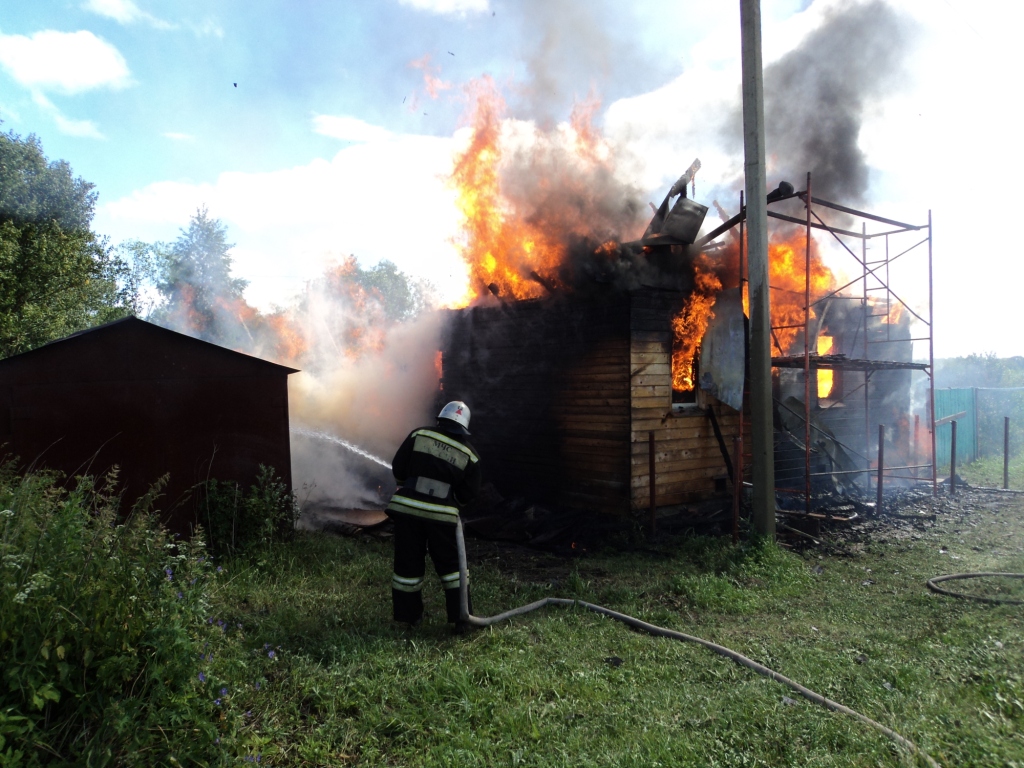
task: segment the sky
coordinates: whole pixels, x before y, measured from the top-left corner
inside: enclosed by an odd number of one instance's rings
[[[331,261],[353,253],[365,268],[387,258],[409,273],[431,279],[446,300],[463,295],[467,277],[457,249],[460,219],[447,177],[468,134],[469,84],[488,75],[506,98],[508,123],[553,131],[568,120],[575,103],[600,99],[594,120],[615,156],[618,179],[656,204],[695,157],[702,159],[695,198],[735,210],[743,180],[739,114],[740,52],[738,2],[573,0],[365,0],[275,3],[256,0],[0,0],[0,129],[39,137],[49,158],[65,160],[100,193],[93,228],[111,240],[172,241],[200,205],[227,225],[237,275],[248,280],[247,300],[263,309],[285,305]],[[1007,73],[1016,70],[1019,47],[1011,36],[1024,20],[1024,4],[1002,0],[883,0],[886,14],[873,5],[850,34],[829,26],[848,0],[764,0],[762,7],[766,87],[777,96],[769,107],[769,186],[784,177],[801,187],[804,174],[841,144],[830,132],[843,133],[863,168],[844,202],[915,225],[934,218],[935,354],[940,357],[992,352],[1004,356],[1024,354],[1016,311],[1022,268],[1009,214],[1024,162],[1015,138],[1020,87]],[[921,247],[894,268],[891,284],[919,310],[927,297],[927,264]],[[833,247],[828,256],[840,274],[852,263]],[[1008,232],[986,229],[1008,218]],[[704,228],[718,224],[713,207]]]

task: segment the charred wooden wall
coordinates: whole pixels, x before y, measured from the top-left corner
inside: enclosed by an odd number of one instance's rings
[[[684,298],[679,292],[648,289],[631,294],[630,327],[631,400],[630,463],[631,504],[635,508],[647,508],[650,503],[649,435],[653,432],[655,440],[655,502],[658,507],[694,502],[714,496],[727,472],[721,448],[706,409],[713,408],[726,446],[730,448],[739,428],[739,413],[709,397],[698,404],[672,408],[672,319],[681,309]]]
[[[442,384],[445,398],[466,400],[472,411],[472,440],[483,456],[485,476],[505,495],[526,497],[573,508],[623,513],[629,506],[629,296],[611,292],[598,300],[569,296],[453,311],[448,339],[442,351]]]
[[[695,408],[673,413],[671,360],[672,344],[671,321],[685,299],[680,291],[645,289],[627,293],[610,291],[603,296],[569,296],[453,311],[442,353],[443,399],[464,399],[473,410],[472,441],[482,453],[486,475],[504,495],[528,497],[571,508],[621,514],[649,504],[648,434],[655,432],[657,505],[662,506],[699,500],[714,494],[726,471],[719,444],[705,410]],[[727,445],[738,428],[738,414],[712,400]]]

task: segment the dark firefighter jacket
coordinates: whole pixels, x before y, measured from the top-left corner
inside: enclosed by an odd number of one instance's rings
[[[400,446],[392,462],[393,474],[400,484],[387,509],[389,515],[400,513],[436,521],[455,523],[461,507],[473,499],[479,491],[481,480],[480,457],[463,436],[453,434],[440,427],[423,427],[413,431]]]

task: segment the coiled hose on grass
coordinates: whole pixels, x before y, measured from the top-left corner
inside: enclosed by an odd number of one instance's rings
[[[996,577],[1020,579],[1024,579],[1024,573],[975,572],[971,573],[951,574],[934,577],[926,582],[928,588],[936,593],[957,598],[995,604],[1001,604],[1024,605],[1024,600],[1006,598],[990,597],[960,593],[945,589],[937,586],[938,582],[989,577]]]
[[[580,607],[605,616],[652,635],[698,644],[758,673],[787,686],[811,702],[850,716],[877,729],[897,744],[922,757],[931,768],[942,768],[939,764],[913,742],[887,727],[858,712],[831,700],[756,662],[733,650],[701,638],[650,624],[641,620],[595,604],[580,600],[548,597],[490,617],[477,617],[469,613],[467,560],[462,522],[460,517],[457,521],[456,533],[459,563],[460,587],[460,616],[462,622],[475,627],[485,627],[547,606]]]

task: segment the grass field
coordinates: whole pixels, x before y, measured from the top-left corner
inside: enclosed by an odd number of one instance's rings
[[[394,628],[389,617],[390,545],[384,541],[305,535],[297,542],[226,564],[227,575],[215,596],[215,618],[235,628],[252,654],[274,653],[273,663],[255,685],[239,685],[230,706],[244,709],[250,760],[275,765],[518,766],[901,766],[921,764],[871,728],[803,701],[789,690],[698,647],[648,636],[584,611],[552,609],[465,636],[452,636],[444,622],[440,587],[428,578],[426,621],[417,631]],[[549,594],[579,597],[728,646],[898,731],[946,766],[1024,766],[1024,644],[1021,606],[993,606],[932,595],[923,584],[932,575],[977,570],[1024,571],[1024,503],[1015,498],[978,495],[958,509],[936,506],[937,523],[895,530],[869,543],[844,543],[829,555],[748,544],[734,549],[725,539],[665,538],[636,553],[604,552],[570,560],[470,541],[475,610],[484,616]],[[986,589],[985,584],[956,584],[957,589]]]
[[[974,486],[1002,488],[1003,483],[1003,456],[983,457],[968,465],[958,468],[958,474]],[[1011,457],[1008,469],[1009,489],[1024,490],[1024,456]]]

